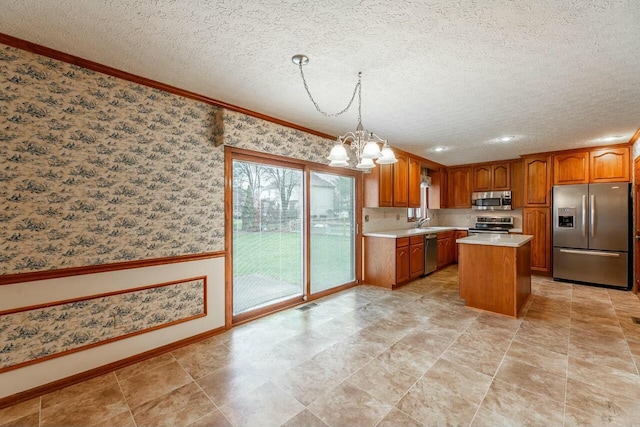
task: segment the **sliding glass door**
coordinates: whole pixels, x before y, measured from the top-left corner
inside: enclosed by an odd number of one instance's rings
[[[311,293],[314,294],[355,281],[355,182],[355,177],[311,171],[310,176],[310,278]]]
[[[303,170],[233,159],[233,316],[304,295],[304,239],[303,233],[304,227],[303,210],[304,203]]]

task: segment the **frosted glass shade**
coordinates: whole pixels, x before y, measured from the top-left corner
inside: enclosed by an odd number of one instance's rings
[[[345,148],[343,144],[339,142],[335,144],[331,150],[330,154],[327,158],[328,160],[342,162],[347,162],[349,158]]]
[[[334,167],[346,167],[350,164],[347,161],[333,160],[329,163],[329,166]]]
[[[381,164],[390,164],[397,163],[398,160],[396,158],[394,153],[386,141],[381,151],[381,157],[376,160],[376,163]]]
[[[378,144],[372,141],[368,141],[365,145],[363,149],[361,157],[364,159],[376,159],[380,157],[381,155],[380,148]]]
[[[361,169],[369,169],[375,167],[374,162],[373,164],[373,159],[366,158],[362,158],[360,162],[356,166],[356,168]]]

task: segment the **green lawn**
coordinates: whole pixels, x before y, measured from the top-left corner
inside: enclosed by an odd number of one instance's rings
[[[252,232],[245,232],[234,229],[233,246],[234,277],[251,274],[258,274],[294,284],[301,284],[302,279],[301,268],[301,263],[303,251],[300,233]],[[353,270],[351,252],[352,241],[349,235],[345,236],[330,234],[313,233],[311,237],[312,273],[312,292],[316,292],[326,289],[351,281],[354,275]]]

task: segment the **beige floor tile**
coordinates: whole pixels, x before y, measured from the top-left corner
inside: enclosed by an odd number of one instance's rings
[[[298,366],[274,376],[272,380],[277,386],[295,398],[304,405],[307,406],[320,397],[325,393],[336,386],[342,381],[342,377],[326,367],[311,360],[308,360]]]
[[[439,359],[435,363],[423,376],[421,381],[427,381],[430,386],[445,389],[473,403],[480,404],[492,380],[492,377],[479,372],[472,369],[444,359]]]
[[[366,392],[347,382],[344,382],[333,389],[309,406],[308,409],[329,425],[333,427],[373,427],[391,410],[391,406],[377,399]]]
[[[228,347],[221,343],[207,344],[196,343],[182,348],[172,353],[179,363],[192,377],[196,379],[206,375],[226,365],[240,356],[235,355]]]
[[[337,343],[312,357],[311,360],[321,365],[326,369],[335,374],[342,379],[346,379],[350,375],[355,372],[371,360],[371,356],[354,349],[346,343]]]
[[[435,425],[439,426],[450,425],[469,425],[476,411],[478,405],[472,403],[464,399],[458,395],[442,388],[432,387],[427,380],[421,378],[398,403],[396,407],[417,421],[425,425]]]
[[[424,331],[416,330],[403,337],[399,342],[419,350],[425,351],[431,354],[438,355],[442,354],[455,340],[453,337],[444,337]]]
[[[602,414],[599,416],[593,416],[593,415],[579,410],[566,404],[565,410],[564,423],[564,427],[617,427],[632,426],[632,424],[627,424],[621,423],[614,417]]]
[[[566,375],[568,355],[559,353],[537,346],[525,344],[515,341],[513,341],[506,354],[506,358],[516,360],[534,366],[542,368],[560,375]]]
[[[38,412],[26,416],[17,418],[0,425],[0,427],[37,427],[39,424],[39,420],[40,416]]]
[[[220,410],[216,409],[216,410],[208,414],[192,423],[187,427],[233,427],[229,421]]]
[[[383,362],[396,367],[414,376],[418,377],[425,373],[433,364],[437,359],[439,355],[420,350],[398,342],[376,357]]]
[[[238,397],[220,408],[220,409],[235,427],[253,426],[276,427],[281,425],[289,420],[305,409],[300,403],[280,389],[271,382],[267,382],[253,391]]]
[[[268,378],[247,363],[232,363],[215,371],[207,376],[198,379],[197,381],[204,391],[213,401],[218,407],[232,400],[257,388],[266,382]]]
[[[40,397],[38,397],[0,410],[0,424],[5,424],[15,420],[29,416],[35,413],[38,414],[40,410]]]
[[[564,403],[566,377],[565,373],[554,372],[545,370],[545,369],[520,362],[511,358],[507,358],[503,362],[495,376],[496,379],[510,384],[514,384],[530,392],[534,393],[547,397],[560,403]]]
[[[640,406],[637,399],[604,389],[569,378],[567,382],[567,387],[566,404],[589,414],[596,419],[631,425],[640,419]]]
[[[516,333],[513,340],[520,343],[542,347],[558,353],[567,354],[569,341],[569,326],[564,327],[554,323],[545,323],[538,321],[533,321],[527,317]]]
[[[524,425],[517,422],[511,419],[505,417],[493,411],[487,409],[483,406],[481,406],[475,416],[472,423],[471,422],[471,427],[523,427]]]
[[[189,383],[193,380],[175,360],[151,370],[145,371],[133,376],[120,381],[120,385],[129,406],[133,408]]]
[[[129,409],[121,391],[117,384],[82,394],[72,399],[64,401],[57,405],[46,408],[41,411],[41,426],[90,426],[111,418]]]
[[[637,374],[619,370],[606,365],[590,363],[584,360],[580,359],[569,358],[568,369],[568,374],[569,378],[609,390],[614,394],[620,393],[624,396],[632,396],[640,401],[640,378]]]
[[[329,427],[322,420],[306,409],[282,425],[282,427]]]
[[[494,380],[482,404],[484,408],[497,413],[507,418],[516,420],[524,425],[533,426],[562,426],[563,422],[564,405],[560,403],[534,393],[527,391],[512,384],[505,383],[498,380]]]
[[[406,373],[399,368],[385,363],[379,360],[374,359],[350,377],[348,381],[380,400],[392,405],[396,403],[409,389],[416,381],[419,377]]]
[[[127,410],[111,418],[105,419],[98,423],[91,426],[92,427],[115,427],[113,426],[122,427],[137,427],[130,411]]]
[[[490,340],[464,333],[455,341],[441,357],[448,360],[455,362],[463,366],[470,366],[475,370],[491,376],[496,372],[508,348],[510,341],[502,339],[494,339]]]
[[[76,398],[84,394],[111,386],[117,385],[117,381],[114,373],[109,373],[83,382],[82,382],[42,396],[42,409],[53,406],[54,406],[67,400]]]
[[[132,376],[134,376],[143,372],[157,368],[171,362],[175,360],[171,353],[167,353],[142,361],[115,371],[118,380],[123,380]]]
[[[296,335],[281,342],[280,345],[288,348],[293,353],[306,357],[310,357],[326,349],[337,342],[338,342],[341,337],[335,336],[326,336],[313,330],[307,333],[303,333]]]
[[[397,341],[392,338],[388,338],[377,334],[371,331],[362,330],[344,339],[342,342],[348,345],[355,350],[362,352],[372,357],[376,356],[384,351]]]
[[[140,405],[132,409],[133,416],[137,426],[185,426],[197,420],[207,414],[215,410],[215,406],[201,390],[196,383],[191,383]]]
[[[579,343],[569,342],[568,352],[569,358],[579,359],[596,364],[602,364],[617,369],[633,373],[637,372],[632,356],[628,350],[628,345],[626,350],[622,348],[609,348],[597,345],[589,346],[583,343]]]
[[[396,408],[392,408],[390,412],[375,426],[378,427],[420,427],[423,425],[412,418],[408,415]]]

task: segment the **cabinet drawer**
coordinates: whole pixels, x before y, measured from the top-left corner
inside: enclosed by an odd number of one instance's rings
[[[410,240],[409,236],[404,238],[397,238],[396,241],[396,247],[400,247],[409,246]]]
[[[437,238],[438,240],[447,239],[451,239],[453,236],[454,231],[452,230],[453,231],[449,231],[441,232],[437,233]]]
[[[416,245],[423,244],[424,242],[424,236],[413,236],[411,237],[410,238],[410,245]]]

